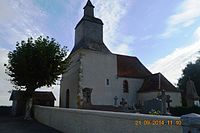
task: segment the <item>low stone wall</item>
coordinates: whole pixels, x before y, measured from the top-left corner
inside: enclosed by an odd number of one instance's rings
[[[73,109],[45,107],[41,106],[34,106],[34,115],[35,119],[44,124],[66,133],[182,133],[182,126],[179,126],[180,122],[180,118],[178,117],[164,116],[156,116],[140,114],[125,113],[113,112],[103,111],[85,110]]]

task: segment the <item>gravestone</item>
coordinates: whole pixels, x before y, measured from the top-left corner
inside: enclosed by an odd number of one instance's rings
[[[117,107],[117,105],[118,97],[116,95],[114,98],[114,106]]]
[[[157,98],[161,99],[162,103],[162,107],[161,112],[163,114],[167,114],[167,109],[166,104],[168,96],[165,94],[165,90],[162,90],[162,91],[161,95],[157,97]]]
[[[123,111],[127,111],[128,109],[129,108],[125,105],[127,105],[127,102],[123,97],[120,103],[120,104],[122,107]]]
[[[144,102],[144,113],[148,113],[152,111],[152,110],[159,111],[161,112],[162,110],[162,101],[160,99],[156,98],[155,99],[149,100]]]
[[[173,101],[170,99],[170,95],[167,95],[167,100],[166,101],[168,106],[167,109],[169,113],[170,111],[170,103]]]

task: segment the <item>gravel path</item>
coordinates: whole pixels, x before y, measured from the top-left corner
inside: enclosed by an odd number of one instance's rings
[[[0,116],[0,133],[62,133],[58,131],[57,131],[54,129],[39,123],[34,120],[29,121],[25,120],[21,117],[22,118],[18,117],[4,116]]]

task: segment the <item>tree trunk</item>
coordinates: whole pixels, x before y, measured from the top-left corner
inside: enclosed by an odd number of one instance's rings
[[[26,106],[25,115],[24,119],[27,120],[31,120],[32,119],[31,116],[32,103],[32,99],[30,96],[28,99],[27,97]]]

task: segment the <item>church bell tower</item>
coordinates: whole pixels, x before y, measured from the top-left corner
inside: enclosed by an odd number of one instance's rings
[[[72,53],[79,49],[86,49],[103,52],[106,53],[111,53],[107,47],[105,45],[103,41],[103,23],[101,19],[95,18],[94,13],[94,7],[90,0],[88,0],[84,8],[84,14],[82,18],[76,26],[75,29],[75,43]]]
[[[88,0],[87,4],[86,5],[83,9],[84,9],[84,15],[94,17],[94,7],[91,2],[92,1]]]

